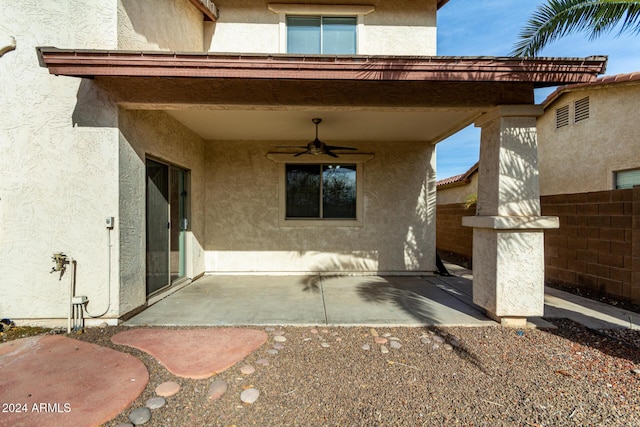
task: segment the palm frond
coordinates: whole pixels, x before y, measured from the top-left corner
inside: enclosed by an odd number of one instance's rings
[[[636,0],[548,0],[546,4],[540,5],[530,18],[525,26],[521,31],[519,37],[520,41],[516,43],[512,52],[511,56],[535,56],[548,44],[570,33],[586,32],[591,39],[610,31],[620,23],[620,33],[627,31],[640,34],[640,1]]]

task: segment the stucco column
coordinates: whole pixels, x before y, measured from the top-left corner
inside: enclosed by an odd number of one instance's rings
[[[473,302],[487,310],[488,315],[506,326],[522,327],[526,325],[526,317],[543,315],[544,305],[544,250],[543,229],[558,227],[558,217],[540,217],[536,117],[543,113],[542,107],[533,105],[503,105],[496,108],[476,120],[475,125],[481,128],[481,136],[477,207],[476,216],[463,218],[463,225],[473,227]]]

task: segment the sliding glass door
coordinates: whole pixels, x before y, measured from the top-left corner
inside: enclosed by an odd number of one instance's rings
[[[146,280],[147,296],[151,295],[186,277],[186,266],[185,235],[188,228],[187,211],[187,171],[151,159],[147,159],[146,164],[146,267]]]

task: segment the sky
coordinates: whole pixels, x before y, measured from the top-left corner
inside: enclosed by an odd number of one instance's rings
[[[546,3],[542,0],[450,0],[438,13],[438,39],[437,54],[444,56],[507,56],[518,39],[518,34],[538,5]],[[608,55],[608,61],[606,75],[610,75],[640,71],[640,35],[635,35],[626,32],[618,37],[618,30],[594,40],[583,34],[569,35],[552,43],[542,50],[539,56],[550,57],[583,57],[597,55]],[[443,179],[466,172],[479,158],[480,129],[470,126],[445,140],[437,145],[437,180]],[[555,88],[536,89],[536,103],[541,103]]]

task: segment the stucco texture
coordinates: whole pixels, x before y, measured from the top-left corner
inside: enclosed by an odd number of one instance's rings
[[[24,318],[65,318],[68,312],[69,269],[60,281],[58,273],[51,274],[53,253],[63,251],[77,260],[77,295],[89,295],[94,312],[107,310],[112,315],[117,309],[117,292],[113,291],[108,300],[109,238],[104,223],[104,217],[116,215],[118,203],[117,174],[117,147],[111,143],[116,137],[116,107],[105,94],[91,83],[78,79],[54,76],[39,66],[35,47],[44,45],[83,48],[115,49],[116,45],[116,0],[86,3],[73,1],[19,1],[1,0],[0,34],[15,37],[17,47],[0,58],[0,315],[17,320]],[[113,273],[117,268],[117,260],[110,265]],[[117,245],[117,236],[112,235],[112,244]],[[112,291],[118,286],[111,282]]]
[[[436,55],[436,0],[423,1],[417,0],[403,0],[391,2],[385,2],[381,0],[355,0],[347,3],[351,5],[372,5],[376,9],[369,14],[362,16],[362,24],[358,28],[358,54],[369,55]],[[286,27],[281,21],[282,17],[268,9],[268,2],[261,0],[218,0],[214,2],[220,11],[220,16],[213,28],[209,51],[217,52],[286,53]]]
[[[119,0],[117,13],[118,19],[118,49],[125,50],[160,50],[186,52],[203,52],[203,14],[187,0]]]
[[[435,188],[434,147],[428,144],[395,142],[374,144],[340,142],[358,148],[361,153],[374,153],[374,158],[361,165],[364,169],[364,194],[357,197],[364,197],[364,225],[359,227],[336,227],[327,222],[307,227],[279,226],[278,182],[281,165],[267,158],[267,153],[276,149],[277,143],[242,141],[208,141],[206,153],[206,193],[205,232],[206,268],[207,272],[317,272],[321,273],[346,272],[411,272],[435,270]]]
[[[202,139],[165,112],[158,111],[132,110],[120,109],[119,114],[120,136],[119,168],[120,172],[120,229],[121,247],[120,286],[121,312],[125,313],[145,303],[146,297],[145,276],[146,272],[145,199],[146,179],[145,160],[147,156],[163,162],[183,168],[189,172],[190,182],[190,225],[187,237],[187,274],[190,279],[204,272],[204,253],[202,245],[204,237],[204,143]]]
[[[538,119],[539,160],[540,174],[540,189],[542,195],[567,194],[610,190],[615,188],[613,180],[615,171],[640,167],[640,153],[638,135],[640,131],[640,124],[637,113],[640,109],[640,84],[623,84],[578,90],[563,95],[545,109],[545,114]],[[574,101],[589,96],[590,118],[573,124],[574,112]],[[556,129],[556,108],[569,105],[569,125]]]

